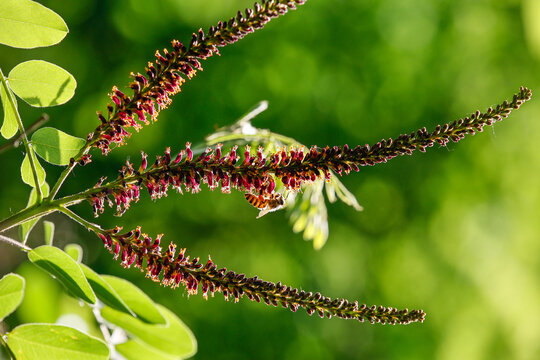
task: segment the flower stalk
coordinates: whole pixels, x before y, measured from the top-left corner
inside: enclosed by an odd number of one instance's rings
[[[355,319],[361,322],[367,321],[371,323],[392,324],[409,324],[413,322],[423,322],[426,314],[421,310],[395,309],[390,307],[361,305],[356,301],[352,302],[345,299],[332,299],[324,296],[319,293],[305,292],[282,284],[264,281],[255,276],[250,278],[226,269],[217,267],[210,258],[205,264],[199,262],[199,258],[190,259],[186,254],[186,248],[181,249],[176,255],[176,245],[171,242],[164,252],[160,247],[162,235],[158,235],[155,240],[142,232],[140,227],[121,235],[118,227],[112,230],[95,232],[103,242],[106,248],[113,254],[115,259],[120,258],[122,267],[128,268],[133,265],[146,273],[146,276],[163,285],[175,288],[182,285],[186,288],[189,294],[197,294],[200,290],[203,296],[207,299],[209,295],[213,297],[217,293],[222,293],[227,301],[232,297],[236,303],[244,296],[253,301],[262,302],[276,307],[280,305],[294,312],[303,307],[309,315],[316,313],[322,318],[338,317],[344,319]]]

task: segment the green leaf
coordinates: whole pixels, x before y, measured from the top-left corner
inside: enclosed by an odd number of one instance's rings
[[[44,231],[45,245],[49,245],[52,246],[53,242],[55,226],[56,225],[52,222],[48,221],[44,221],[43,224]],[[49,191],[47,189],[47,196]]]
[[[65,103],[73,97],[77,85],[74,77],[68,72],[62,68],[54,64],[40,60],[31,60],[19,64],[9,72],[9,86],[14,93],[30,105],[36,107],[44,107],[60,105]]]
[[[114,309],[124,312],[132,316],[136,316],[111,286],[98,274],[86,265],[81,263],[80,266],[83,272],[96,295],[105,305],[109,306]]]
[[[156,306],[156,304],[141,290],[129,281],[114,276],[106,275],[100,275],[116,292],[128,307],[136,314],[138,318],[145,322],[153,324],[166,324],[166,321]]]
[[[338,198],[343,202],[348,205],[352,207],[357,211],[362,211],[363,207],[359,204],[356,198],[341,182],[333,172],[330,182],[325,183],[326,192],[330,202],[336,202],[336,192]]]
[[[66,296],[63,287],[48,274],[28,261],[24,261],[15,271],[26,279],[31,279],[25,283],[25,295],[23,300],[17,311],[17,320],[21,323],[53,323],[58,319],[62,312],[60,303],[62,298]]]
[[[4,138],[9,139],[13,137],[17,133],[18,129],[17,120],[17,115],[12,107],[9,99],[11,90],[5,87],[3,83],[0,83],[0,98],[3,105],[4,118],[2,126],[0,132]],[[16,99],[13,95],[13,99],[15,102],[15,106],[17,107]]]
[[[73,158],[86,143],[84,139],[72,136],[54,128],[48,127],[37,130],[32,137],[32,144],[35,151],[38,155],[48,162],[57,165],[68,165],[71,158]]]
[[[146,360],[150,359],[155,360],[171,360],[182,359],[182,357],[175,356],[164,353],[151,346],[136,338],[129,340],[126,342],[115,346],[116,351],[122,355],[127,359],[132,360]]]
[[[29,260],[46,271],[54,277],[61,283],[75,296],[89,303],[93,304],[96,302],[96,298],[83,272],[78,264],[67,254],[61,250],[55,247],[45,245],[32,250],[28,254]]]
[[[28,0],[2,0],[0,3],[0,30],[0,43],[13,47],[20,48],[31,48],[48,46],[53,45],[61,41],[68,34],[68,28],[64,21],[58,14],[38,3]]]
[[[26,244],[29,235],[31,231],[40,218],[37,218],[30,220],[21,224],[20,228],[20,238],[24,245]],[[37,201],[37,192],[35,188],[32,188],[27,205],[27,207],[34,205]],[[45,182],[41,187],[42,193],[44,197],[48,196],[50,189],[48,184],[49,183]]]
[[[83,251],[82,247],[78,244],[67,244],[64,248],[64,252],[66,253],[74,260],[78,263],[80,263],[82,259]]]
[[[106,344],[98,339],[87,335],[73,328],[65,326],[49,324],[26,324],[17,327],[7,335],[7,344],[18,360],[70,360],[74,359],[81,360],[105,360],[109,359],[109,350]]]
[[[158,304],[159,309],[167,321],[168,325],[161,325],[147,324],[126,314],[107,307],[103,308],[101,312],[104,319],[111,323],[120,327],[147,344],[147,346],[151,346],[167,354],[184,357],[189,357],[194,355],[197,350],[197,342],[192,332],[175,314],[166,308]]]
[[[314,249],[319,250],[323,247],[327,240],[328,236],[328,230],[327,211],[326,206],[322,192],[325,185],[324,180],[319,180],[304,189],[304,192],[299,200],[295,199],[292,204],[293,210],[290,215],[290,220],[293,225],[293,232],[299,232],[303,231],[303,236],[304,240],[313,240],[313,245]]]
[[[33,174],[30,163],[28,154],[26,154],[21,166],[21,175],[23,182],[33,187],[36,187]],[[39,162],[33,151],[31,151],[37,170],[38,179],[39,181],[39,185],[42,186],[45,181],[45,175],[46,177],[45,171]]]
[[[21,303],[24,296],[24,291],[25,283],[24,278],[19,275],[11,273],[4,276],[0,281],[0,321],[17,309]]]

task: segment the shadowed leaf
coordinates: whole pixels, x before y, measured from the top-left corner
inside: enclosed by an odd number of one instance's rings
[[[29,252],[28,256],[29,260],[52,275],[70,291],[75,296],[89,303],[93,304],[96,302],[96,298],[83,272],[78,264],[67,254],[61,250],[55,247],[44,245]]]

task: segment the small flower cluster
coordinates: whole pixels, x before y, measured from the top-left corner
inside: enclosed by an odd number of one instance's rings
[[[520,93],[515,95],[512,102],[505,102],[494,109],[490,107],[486,113],[477,112],[468,117],[443,126],[439,126],[431,133],[424,128],[407,135],[401,135],[395,140],[390,139],[381,141],[372,146],[367,145],[350,148],[346,145],[322,148],[312,147],[306,152],[301,148],[284,148],[265,157],[261,147],[252,155],[250,147],[246,145],[242,162],[235,145],[228,153],[222,154],[220,143],[214,149],[208,148],[200,155],[195,158],[188,142],[173,160],[169,147],[162,156],[158,156],[153,165],[148,166],[147,157],[144,153],[142,163],[137,171],[129,161],[121,170],[119,178],[105,185],[101,181],[87,194],[96,215],[104,211],[104,205],[106,201],[112,206],[116,203],[118,214],[124,213],[132,201],[138,201],[141,187],[145,187],[153,200],[166,195],[169,188],[175,188],[180,194],[184,190],[197,193],[204,182],[212,190],[218,187],[224,192],[229,193],[233,188],[240,191],[259,194],[266,198],[272,195],[276,187],[276,179],[280,180],[288,191],[298,191],[302,184],[313,182],[322,177],[329,180],[333,171],[340,175],[350,173],[351,170],[358,171],[360,166],[374,165],[385,162],[397,156],[411,154],[416,149],[423,151],[437,143],[444,146],[451,140],[456,142],[464,138],[466,134],[472,134],[508,116],[512,109],[516,109],[532,95],[529,89],[521,88]]]
[[[301,307],[310,315],[317,313],[321,318],[334,316],[345,319],[354,319],[364,322],[387,324],[408,324],[414,322],[422,322],[426,314],[421,310],[396,309],[389,307],[359,305],[357,301],[351,302],[345,299],[332,299],[317,293],[307,292],[277,283],[268,282],[255,277],[250,278],[226,269],[217,267],[210,258],[205,264],[199,262],[199,258],[191,259],[185,254],[186,248],[181,249],[176,255],[176,247],[175,243],[170,243],[167,250],[163,252],[160,246],[162,235],[158,235],[155,240],[142,233],[140,227],[125,234],[120,234],[121,228],[117,228],[98,234],[107,249],[113,254],[115,259],[120,257],[122,266],[127,268],[133,265],[145,272],[147,277],[166,286],[175,288],[182,284],[187,290],[189,294],[197,294],[200,290],[206,299],[209,295],[213,297],[215,293],[221,292],[227,301],[231,296],[236,303],[244,295],[252,301],[264,302],[268,305],[281,306],[295,312]]]
[[[89,144],[100,149],[104,155],[110,151],[111,142],[122,146],[130,133],[127,129],[132,128],[138,131],[144,124],[148,125],[152,121],[156,121],[159,112],[171,103],[171,97],[179,92],[186,78],[190,79],[196,74],[197,70],[202,70],[200,61],[219,53],[217,47],[222,47],[233,43],[242,38],[247,34],[261,28],[273,18],[283,15],[290,9],[295,9],[297,5],[303,4],[306,0],[265,0],[260,4],[255,2],[254,9],[245,9],[245,15],[240,12],[227,22],[219,22],[217,26],[212,26],[206,35],[201,28],[198,33],[193,35],[190,45],[186,48],[180,41],[172,40],[172,51],[164,49],[162,55],[158,50],[155,54],[156,59],[154,63],[149,62],[146,68],[146,76],[141,74],[131,74],[134,80],[129,86],[133,91],[133,96],[128,96],[115,86],[110,95],[113,105],[109,103],[107,117],[98,112],[101,123],[93,133],[89,134]]]

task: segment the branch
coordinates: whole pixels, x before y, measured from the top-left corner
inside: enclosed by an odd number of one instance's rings
[[[25,251],[29,251],[33,250],[29,247],[13,239],[0,234],[0,242],[3,242],[8,244],[14,246],[18,247]]]
[[[50,117],[44,113],[32,124],[26,129],[25,134],[29,135],[39,128],[47,122],[49,121]],[[18,134],[20,135],[12,139],[6,143],[0,146],[0,154],[12,148],[17,148],[20,144],[24,134]]]

